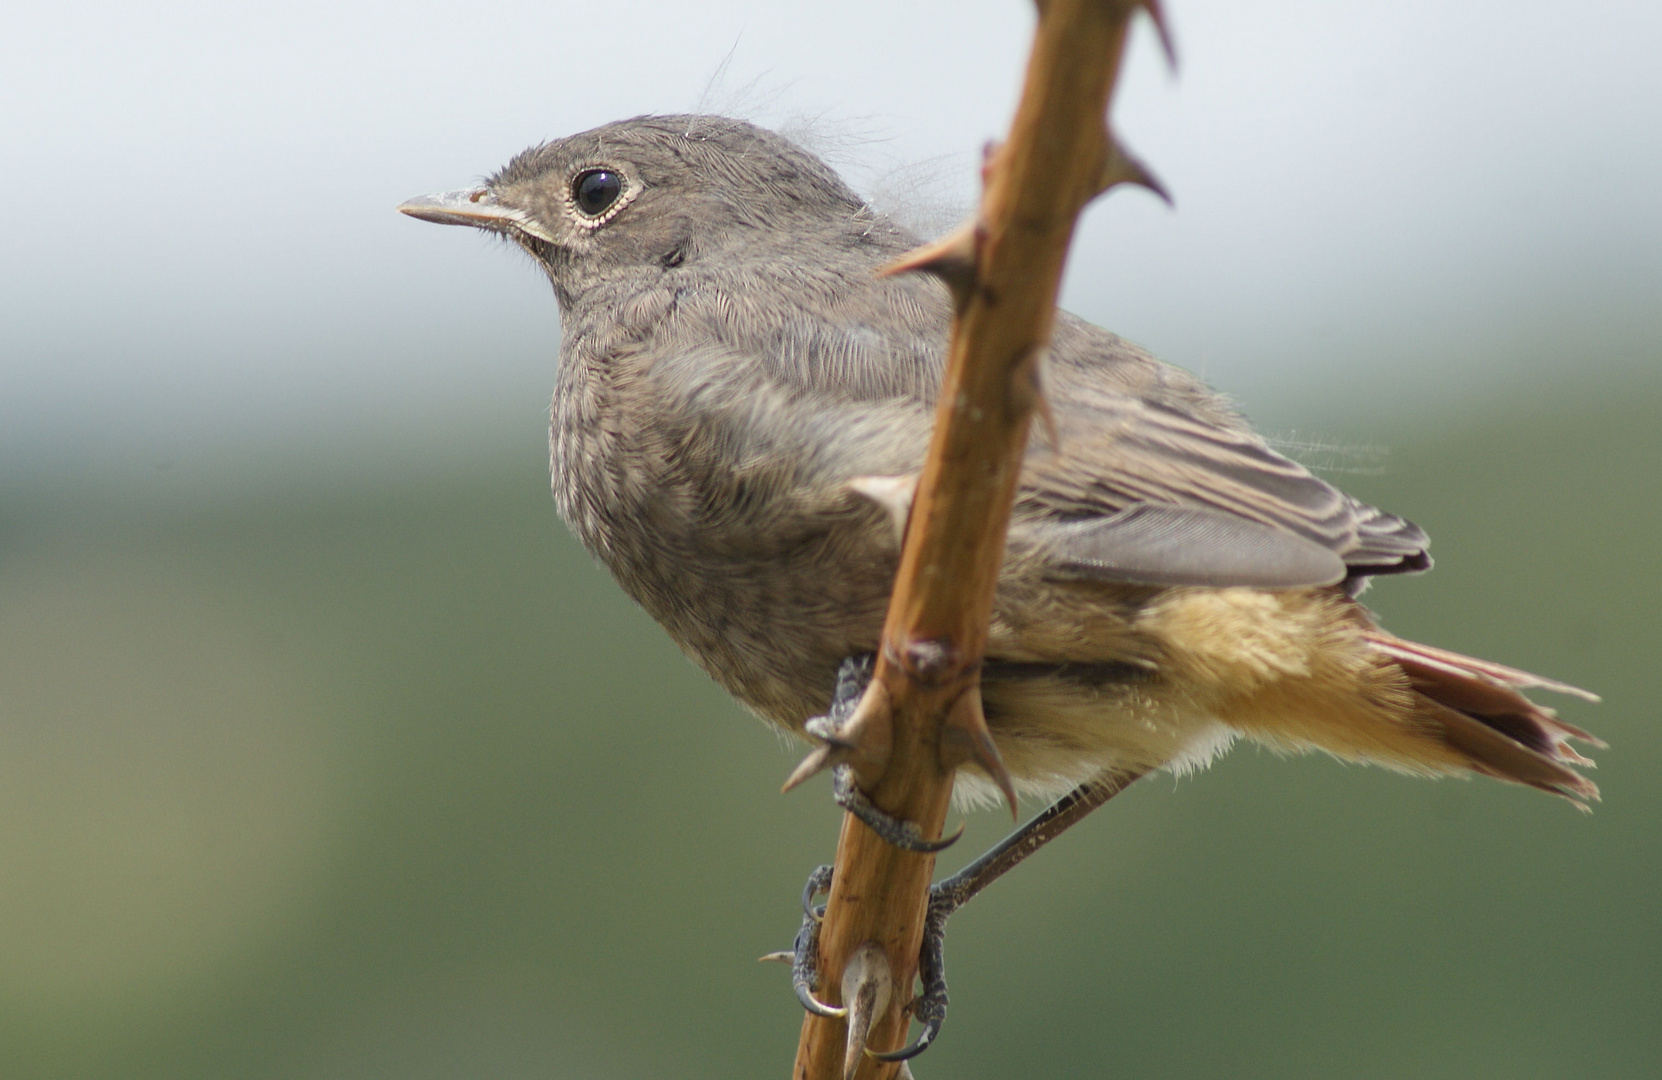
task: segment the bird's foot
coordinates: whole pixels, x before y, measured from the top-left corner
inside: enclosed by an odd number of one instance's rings
[[[880,774],[887,763],[892,743],[888,695],[881,683],[874,682],[875,658],[870,654],[861,654],[844,659],[838,670],[832,702],[826,715],[809,719],[804,726],[805,733],[821,743],[796,767],[781,789],[787,792],[828,767],[848,765],[874,776]]]
[[[797,768],[785,785],[786,791],[827,767],[833,767],[835,801],[894,847],[920,853],[936,853],[953,844],[963,829],[942,840],[926,840],[916,825],[880,810],[858,787],[857,774],[863,766],[879,773],[889,751],[887,696],[881,685],[872,681],[876,661],[870,653],[847,658],[839,668],[833,699],[827,715],[807,721],[805,731],[822,742]]]
[[[944,964],[944,939],[947,919],[970,897],[951,887],[950,881],[931,886],[918,967],[918,976],[923,991],[909,1006],[912,1017],[921,1023],[922,1029],[916,1039],[898,1050],[886,1052],[867,1051],[875,1059],[889,1062],[906,1061],[924,1052],[939,1034],[947,1014],[948,994]]]
[[[953,845],[961,836],[965,827],[964,822],[951,834],[934,841],[926,840],[915,824],[884,812],[860,791],[855,781],[852,768],[847,765],[837,765],[833,772],[833,794],[835,802],[857,818],[890,845],[907,851],[929,854],[937,853]]]
[[[1130,768],[1105,773],[1064,796],[966,867],[930,888],[917,972],[923,991],[904,1008],[923,1026],[919,1036],[903,1048],[889,1052],[863,1051],[884,1061],[903,1061],[924,1052],[938,1035],[946,1018],[948,998],[943,960],[946,920],[981,890],[1139,778],[1146,769]],[[818,955],[820,924],[825,908],[814,903],[818,895],[829,891],[834,875],[832,866],[820,866],[809,878],[802,896],[804,920],[793,950],[763,958],[792,963],[794,988],[805,1009],[820,1016],[841,1017],[846,1011],[819,1000],[814,993],[819,984]]]
[[[830,1005],[818,999],[814,992],[819,982],[818,959],[818,946],[821,921],[825,910],[824,906],[814,904],[818,894],[828,892],[833,878],[833,866],[821,865],[809,875],[802,894],[803,921],[790,951],[765,955],[760,960],[788,962],[792,968],[792,987],[799,1001],[807,1012],[822,1017],[841,1017],[847,1014],[846,1008]]]
[[[940,1032],[947,1013],[948,997],[944,966],[944,938],[947,919],[971,896],[948,880],[931,888],[917,972],[924,990],[905,1008],[924,1026],[916,1039],[899,1050],[884,1052],[865,1050],[870,1057],[889,1062],[905,1061],[924,1052]],[[840,1019],[848,1014],[847,1007],[831,1005],[817,998],[816,989],[820,980],[818,965],[818,942],[824,906],[815,904],[816,896],[829,890],[834,872],[830,865],[821,865],[809,876],[802,895],[804,918],[791,951],[766,955],[761,959],[785,961],[792,965],[792,988],[804,1009],[817,1016]]]

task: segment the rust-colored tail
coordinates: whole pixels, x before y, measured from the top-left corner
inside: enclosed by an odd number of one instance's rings
[[[1568,766],[1593,766],[1593,762],[1570,747],[1568,740],[1576,738],[1600,749],[1606,745],[1591,735],[1558,719],[1553,711],[1526,698],[1519,689],[1538,688],[1597,701],[1597,696],[1581,689],[1504,666],[1404,640],[1375,629],[1364,633],[1370,646],[1390,657],[1406,673],[1412,689],[1416,717],[1440,729],[1446,746],[1467,759],[1471,770],[1564,796],[1580,808],[1599,797],[1596,785]]]

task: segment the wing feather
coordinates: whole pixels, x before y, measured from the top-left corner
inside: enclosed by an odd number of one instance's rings
[[[1011,533],[1041,550],[1066,574],[1092,569],[1105,579],[1167,584],[1286,586],[1330,583],[1382,573],[1413,572],[1429,568],[1428,538],[1416,525],[1358,501],[1274,450],[1198,379],[1160,362],[1107,332],[1070,317],[1060,319],[1045,384],[1061,431],[1061,447],[1030,452]]]

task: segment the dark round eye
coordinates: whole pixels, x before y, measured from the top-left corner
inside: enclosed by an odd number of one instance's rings
[[[599,216],[616,202],[623,190],[623,182],[619,175],[609,170],[594,169],[578,174],[573,185],[574,202],[580,211],[589,216]]]

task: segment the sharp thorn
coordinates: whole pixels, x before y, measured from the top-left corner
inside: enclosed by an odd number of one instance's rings
[[[841,746],[833,764],[848,763],[868,784],[886,769],[891,751],[893,734],[889,692],[882,682],[874,678],[868,685],[849,718],[838,727],[836,736]]]
[[[892,993],[894,980],[886,953],[876,943],[868,941],[855,950],[845,965],[841,985],[843,1000],[848,1002],[847,1036],[843,1074],[844,1080],[851,1080],[865,1057],[872,1026],[886,1014]]]
[[[838,749],[828,744],[816,748],[801,761],[782,786],[781,793],[787,793],[832,764],[832,759]]]
[[[1099,178],[1096,194],[1100,194],[1119,184],[1130,183],[1143,187],[1153,193],[1169,206],[1174,205],[1171,195],[1159,179],[1136,157],[1128,151],[1115,139],[1110,136],[1108,140],[1108,153]]]
[[[1029,395],[1032,407],[1045,431],[1047,442],[1053,454],[1060,455],[1062,448],[1061,435],[1049,400],[1044,390],[1044,371],[1049,349],[1036,345],[1016,368],[1015,380],[1025,380],[1025,385],[1019,381],[1012,382],[1012,398],[1019,401],[1023,395]]]
[[[999,788],[1009,805],[1013,820],[1017,819],[1018,809],[1012,778],[999,753],[986,723],[979,688],[977,684],[964,691],[950,708],[943,732],[942,749],[946,749],[949,741],[955,744],[955,761],[942,763],[950,767],[971,761],[978,765]]]
[[[992,742],[989,738],[985,743],[987,754],[982,760],[983,767],[994,780],[1003,795],[1010,810],[1013,823],[1019,822],[1019,814],[1017,798],[1013,784],[1013,780]]]
[[[815,717],[804,725],[805,733],[822,740],[823,744],[808,754],[788,777],[781,790],[788,792],[830,765],[845,764],[879,773],[886,767],[892,741],[888,712],[889,695],[881,683],[874,680],[867,687],[850,718],[839,724],[833,724],[829,717]]]
[[[981,228],[977,219],[971,219],[943,237],[915,249],[900,258],[878,269],[877,276],[884,277],[915,271],[931,273],[942,279],[961,301],[973,289],[977,273]]]
[[[893,526],[897,542],[903,538],[918,483],[918,473],[884,476],[880,475],[859,476],[848,481],[848,488],[873,503],[887,514]]]
[[[779,951],[766,954],[758,958],[758,963],[781,963],[789,965],[794,963],[795,955],[793,951]]]
[[[1142,0],[1142,6],[1152,22],[1158,37],[1169,68],[1175,72],[1179,63],[1173,36],[1170,31],[1160,0]]]
[[[980,170],[980,178],[984,189],[990,182],[994,171],[997,158],[1003,144],[995,140],[988,140],[983,143]]]
[[[1054,414],[1047,396],[1040,390],[1037,395],[1035,402],[1035,411],[1045,431],[1047,442],[1054,454],[1060,454],[1062,446],[1060,433]]]

